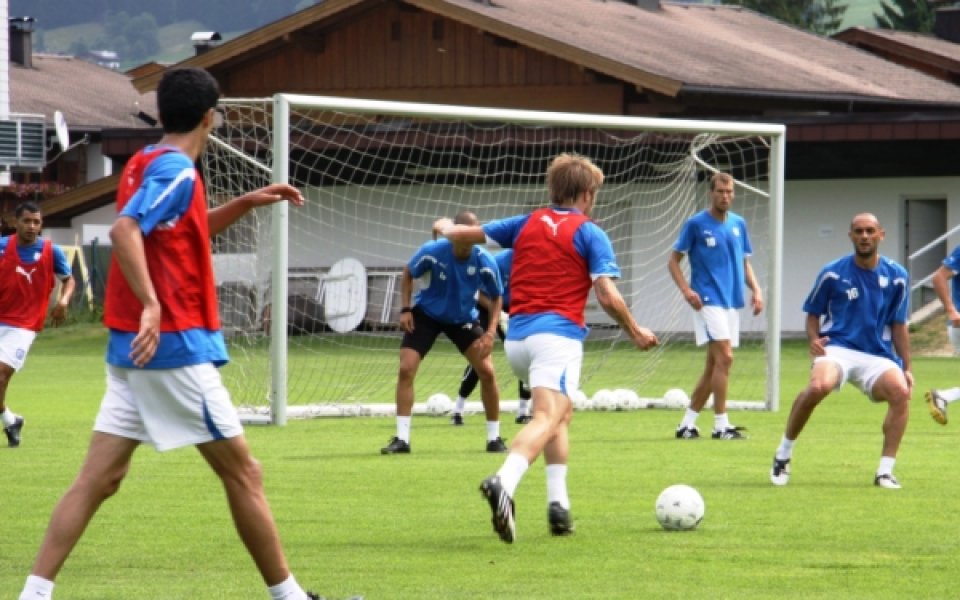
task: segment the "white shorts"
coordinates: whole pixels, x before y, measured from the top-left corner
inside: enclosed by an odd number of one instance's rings
[[[883,374],[892,369],[900,370],[899,366],[891,359],[837,346],[826,346],[826,356],[815,357],[814,364],[823,361],[830,361],[837,365],[841,372],[841,378],[834,390],[838,389],[848,381],[869,397],[871,401],[876,401],[872,395],[873,387]]]
[[[954,353],[960,355],[960,329],[952,327],[952,324],[948,324],[947,328],[948,338],[954,349]]]
[[[36,337],[37,333],[31,330],[5,326],[0,326],[0,361],[14,369],[17,373],[23,366],[30,348]]]
[[[579,388],[579,384],[583,355],[583,347],[582,342],[565,337],[549,334],[536,334],[519,341],[507,340],[504,345],[509,364],[517,378],[528,383],[529,388],[542,387],[559,391],[568,396]]]
[[[735,309],[712,306],[704,306],[698,311],[694,311],[694,328],[696,345],[701,346],[708,342],[729,340],[732,347],[739,347],[739,311]]]
[[[235,437],[243,433],[243,429],[228,392],[222,383],[219,371],[210,363],[172,369],[129,369],[107,365],[107,388],[94,427],[95,431],[107,433],[153,445],[159,451]]]

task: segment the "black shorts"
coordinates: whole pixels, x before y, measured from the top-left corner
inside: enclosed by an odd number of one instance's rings
[[[404,333],[401,343],[401,348],[409,348],[418,352],[422,359],[429,352],[440,333],[444,333],[456,346],[462,355],[472,344],[472,343],[484,335],[485,331],[478,321],[469,322],[460,324],[447,324],[436,320],[424,313],[418,306],[414,306],[411,312],[414,322],[414,333]]]

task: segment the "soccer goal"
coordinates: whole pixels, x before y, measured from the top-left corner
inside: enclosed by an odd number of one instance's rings
[[[708,206],[707,178],[716,171],[730,172],[737,182],[733,210],[746,218],[754,250],[751,262],[764,290],[767,308],[758,318],[745,309],[741,316],[741,345],[736,353],[729,393],[731,408],[777,409],[778,386],[784,127],[780,125],[541,112],[280,94],[272,98],[222,100],[224,124],[215,131],[202,162],[209,200],[213,205],[269,182],[289,182],[303,191],[308,205],[294,208],[283,203],[254,212],[214,241],[214,260],[223,324],[232,359],[223,374],[246,420],[284,424],[288,417],[392,414],[399,353],[400,276],[404,264],[429,237],[433,220],[467,208],[485,221],[530,211],[546,203],[545,172],[551,158],[564,151],[586,155],[602,168],[606,178],[592,216],[611,236],[624,277],[617,284],[639,323],[656,331],[662,343],[655,351],[637,352],[592,298],[587,307],[588,336],[577,408],[607,410],[684,405],[684,396],[667,390],[691,391],[703,367],[706,351],[693,345],[691,312],[670,278],[666,261],[684,220]],[[465,361],[443,336],[423,362],[416,383],[417,412],[434,393],[455,397]],[[517,398],[516,383],[498,343],[493,353],[505,411]],[[479,390],[469,408],[479,409]]]

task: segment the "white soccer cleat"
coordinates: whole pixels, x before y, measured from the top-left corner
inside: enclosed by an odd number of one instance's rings
[[[892,473],[879,475],[875,476],[874,484],[879,487],[886,489],[901,489],[902,487]]]
[[[779,460],[775,455],[770,474],[770,479],[773,484],[777,486],[786,486],[790,477],[790,466],[789,468],[790,459]]]

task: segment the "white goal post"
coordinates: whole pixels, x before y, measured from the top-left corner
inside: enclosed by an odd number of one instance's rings
[[[303,191],[307,206],[294,208],[283,203],[252,213],[214,240],[214,261],[224,330],[232,358],[223,375],[246,421],[284,424],[289,417],[391,414],[399,353],[399,276],[404,264],[429,237],[432,220],[470,208],[484,221],[527,212],[548,203],[544,181],[547,162],[562,151],[586,155],[605,171],[605,181],[592,216],[610,235],[623,273],[617,285],[638,321],[656,332],[663,344],[651,352],[638,353],[591,298],[586,311],[591,332],[585,345],[581,394],[574,398],[577,409],[613,410],[659,406],[682,407],[668,390],[679,388],[689,393],[703,368],[705,351],[692,343],[692,315],[669,276],[666,259],[686,218],[707,207],[707,179],[713,172],[728,171],[736,181],[733,210],[746,218],[754,250],[751,262],[765,294],[766,310],[758,317],[741,310],[741,346],[736,352],[729,393],[731,408],[778,409],[785,126],[773,124],[579,114],[278,94],[271,98],[221,100],[225,124],[214,131],[202,162],[209,202],[213,205],[270,182],[290,183]],[[416,383],[417,412],[428,410],[425,399],[439,392],[455,398],[465,360],[442,335],[422,364]],[[512,409],[516,382],[497,343],[493,353],[505,411]]]

